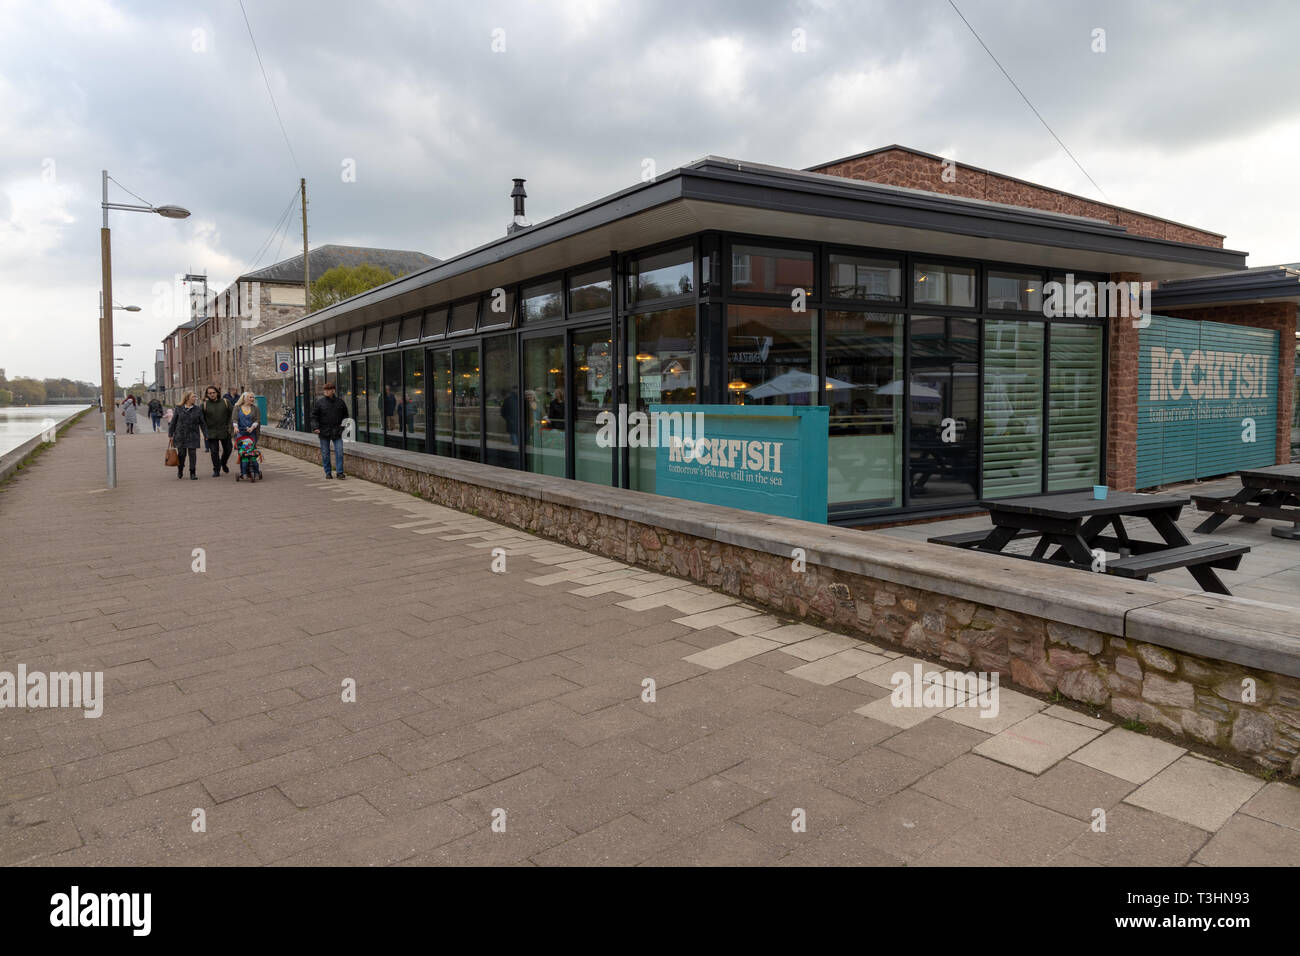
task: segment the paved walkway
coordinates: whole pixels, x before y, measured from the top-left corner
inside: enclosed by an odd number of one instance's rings
[[[325,482],[313,466],[269,452],[264,483],[177,479],[161,463],[165,439],[148,433],[119,440],[119,489],[105,492],[99,420],[90,415],[0,495],[0,671],[103,670],[104,715],[89,720],[73,709],[0,710],[0,862],[8,864],[876,864],[1300,864],[1300,790],[1219,765],[1163,742],[1002,687],[994,719],[969,706],[891,706],[889,676],[913,664],[892,651],[774,618],[716,593],[570,549],[358,480]]]

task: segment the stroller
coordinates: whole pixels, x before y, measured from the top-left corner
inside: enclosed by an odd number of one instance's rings
[[[252,482],[262,478],[260,463],[262,456],[261,452],[257,450],[254,438],[250,436],[244,436],[237,439],[236,446],[239,458],[240,472],[235,481],[241,481],[246,478]]]

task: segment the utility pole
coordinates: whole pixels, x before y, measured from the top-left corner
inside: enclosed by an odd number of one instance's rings
[[[308,254],[307,201],[305,183],[305,178],[301,178],[300,183],[302,206],[303,246],[304,268],[305,316],[310,310],[310,279]]]
[[[310,313],[310,282],[307,213],[307,202],[305,182],[305,178],[300,178],[300,183],[302,202],[303,247],[304,269],[304,316]],[[306,412],[306,407],[299,407],[297,411],[296,417],[300,428]],[[301,374],[295,363],[295,379]],[[295,380],[295,393],[300,389],[299,383]],[[301,405],[305,406],[306,396],[304,391]],[[298,351],[295,347],[295,356]]]

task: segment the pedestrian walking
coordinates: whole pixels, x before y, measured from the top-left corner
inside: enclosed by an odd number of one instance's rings
[[[188,452],[190,480],[197,480],[196,468],[197,452],[202,440],[207,438],[204,412],[196,403],[196,397],[193,391],[186,391],[182,398],[182,402],[175,410],[169,429],[169,436],[178,453],[178,479],[183,478],[186,455]]]
[[[148,402],[148,413],[151,420],[153,433],[157,433],[160,429],[160,424],[163,414],[163,409],[161,401],[156,396]]]
[[[336,472],[339,479],[345,479],[343,455],[343,422],[348,416],[347,404],[337,396],[334,382],[327,381],[323,387],[323,395],[314,402],[310,411],[310,426],[320,439],[321,459],[326,479],[331,479]],[[334,469],[331,468],[330,448],[334,449]]]
[[[230,405],[232,409],[240,402],[240,394],[228,388],[226,393],[222,396]]]
[[[134,428],[137,421],[137,413],[135,401],[133,397],[128,395],[121,404],[123,419],[126,425],[127,434],[134,434]]]
[[[212,462],[212,477],[219,478],[222,473],[229,473],[228,462],[232,453],[232,432],[233,404],[220,395],[219,389],[213,384],[206,389],[203,405],[207,439],[207,446]]]
[[[256,481],[262,478],[259,462],[260,454],[255,447],[260,433],[260,410],[257,406],[255,396],[250,392],[246,392],[239,398],[239,402],[235,409],[236,442],[239,447],[240,457],[240,473],[237,477],[236,481],[245,480]]]

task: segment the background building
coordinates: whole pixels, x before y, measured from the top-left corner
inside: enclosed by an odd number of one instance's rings
[[[223,391],[242,388],[267,397],[270,409],[278,409],[292,394],[292,376],[284,376],[275,368],[275,348],[254,345],[253,337],[279,328],[305,315],[302,254],[242,275],[220,292],[210,296],[207,303],[191,301],[192,319],[176,328],[164,342],[164,361],[170,401],[175,401],[185,389],[199,392],[209,384],[217,384]],[[331,268],[369,263],[401,276],[437,264],[439,260],[419,252],[326,244],[310,251],[309,265],[313,284]]]

